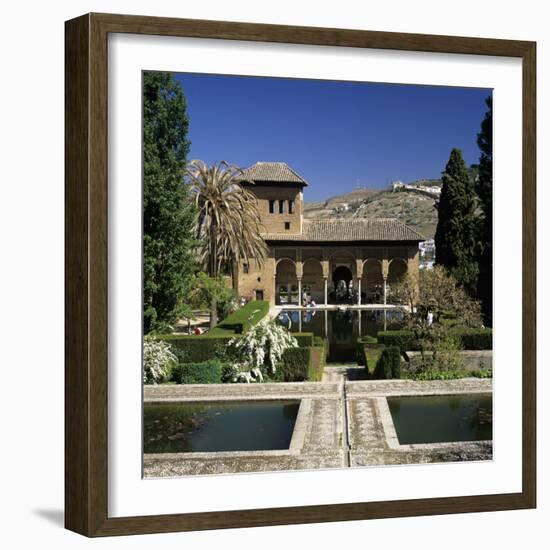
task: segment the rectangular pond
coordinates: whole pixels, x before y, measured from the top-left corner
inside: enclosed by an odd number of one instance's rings
[[[289,448],[300,403],[295,400],[283,401],[233,401],[200,403],[194,402],[144,403],[144,453],[165,453],[235,451],[278,450]]]
[[[403,315],[402,311],[398,309],[385,310],[381,309],[370,309],[366,310],[348,309],[339,310],[333,309],[310,308],[306,310],[283,309],[277,317],[279,323],[288,328],[292,332],[311,332],[326,339],[328,344],[327,363],[346,363],[355,362],[357,358],[357,338],[368,335],[376,337],[378,331],[384,329],[384,310],[386,318],[386,325],[388,329],[395,329],[400,328]]]
[[[400,444],[421,444],[451,442],[492,440],[492,394],[462,394],[458,395],[386,397],[398,439]]]

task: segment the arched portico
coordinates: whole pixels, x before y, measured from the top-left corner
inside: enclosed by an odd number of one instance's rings
[[[337,301],[347,301],[349,298],[353,277],[352,270],[348,267],[344,265],[339,265],[332,271],[332,280],[334,287],[335,297]]]
[[[280,258],[276,263],[275,281],[276,297],[276,303],[283,305],[284,304],[300,304],[298,279],[297,277],[296,262],[290,258]]]
[[[308,300],[313,300],[317,303],[324,303],[325,291],[324,271],[321,259],[315,258],[309,258],[303,261],[302,288],[302,294],[305,294]]]
[[[372,303],[374,304],[383,302],[384,283],[383,268],[383,261],[377,258],[368,258],[363,261],[363,267],[361,285],[365,295],[366,303]]]
[[[332,303],[375,304],[386,305],[392,289],[411,269],[418,269],[414,251],[401,247],[390,248],[373,246],[340,248],[336,246],[317,246],[313,247],[297,246],[293,248],[287,244],[283,247],[273,249],[273,260],[269,272],[274,303],[285,305],[299,305],[308,304],[312,301],[319,305]],[[337,297],[335,291],[340,282],[341,294]]]

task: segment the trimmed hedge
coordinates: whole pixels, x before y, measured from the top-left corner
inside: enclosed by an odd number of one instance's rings
[[[172,368],[171,380],[179,384],[216,384],[222,382],[222,364],[218,361],[205,361],[207,362],[195,363],[179,364]]]
[[[159,338],[169,343],[179,362],[192,363],[197,363],[211,360],[216,358],[219,351],[224,349],[234,335],[222,336],[217,336],[208,334],[198,336],[194,335],[185,335],[173,334],[160,336]]]
[[[381,331],[377,333],[378,342],[386,346],[395,346],[399,347],[401,351],[411,350],[412,351],[416,351],[419,349],[415,341],[414,335],[412,331],[404,330],[396,330],[392,331]]]
[[[269,311],[269,301],[252,301],[247,304],[230,315],[211,330],[208,334],[212,336],[223,336],[228,335],[243,334],[265,317]]]
[[[359,366],[364,366],[367,374],[368,374],[369,371],[368,358],[367,350],[370,348],[368,346],[360,344],[357,349],[357,362]]]
[[[379,343],[377,338],[369,335],[366,335],[359,338],[358,339],[358,344],[362,344],[366,347],[376,347]]]
[[[325,339],[320,336],[314,336],[313,339],[313,346],[316,347],[325,347]]]
[[[302,333],[292,333],[292,336],[297,340],[299,347],[310,347],[314,346],[314,334],[310,332],[304,332]]]
[[[317,381],[321,381],[325,364],[325,351],[324,344],[320,346],[289,348],[285,350],[278,366],[278,374],[277,379],[286,382]]]
[[[389,346],[383,350],[376,364],[373,374],[373,379],[400,379],[401,375],[400,371],[401,357],[401,353],[399,347],[395,346]]]
[[[492,349],[492,328],[455,328],[448,330],[448,334],[457,338],[465,350],[488,350]],[[419,351],[420,348],[415,340],[413,332],[406,330],[396,330],[392,331],[382,331],[378,332],[378,342],[387,346],[398,346],[401,351]]]
[[[201,335],[168,334],[159,336],[159,338],[169,343],[177,357],[179,362],[196,363],[208,361],[216,358],[221,350],[225,349],[230,339],[248,330],[267,315],[269,308],[269,301],[252,301],[247,304],[237,311],[229,316],[208,333]]]
[[[483,329],[467,328],[460,329],[451,329],[449,334],[455,334],[460,337],[463,349],[468,350],[491,350],[493,346],[492,335],[492,329],[488,328]]]
[[[324,345],[311,347],[310,350],[310,359],[308,369],[308,381],[320,382],[322,379],[326,358],[326,353]]]
[[[281,377],[283,382],[296,382],[308,380],[308,372],[310,363],[311,347],[299,347],[297,348],[289,348],[284,351],[280,363],[278,367],[281,371]]]

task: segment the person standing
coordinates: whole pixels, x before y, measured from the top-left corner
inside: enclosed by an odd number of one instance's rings
[[[428,327],[431,327],[433,323],[433,314],[430,310],[427,315],[427,323]]]

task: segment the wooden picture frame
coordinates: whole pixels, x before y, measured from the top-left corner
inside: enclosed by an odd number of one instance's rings
[[[66,22],[65,175],[66,350],[65,363],[65,527],[87,536],[101,536],[339,521],[532,508],[536,506],[536,272],[536,101],[536,46],[535,42],[319,28],[103,14],[88,14]],[[518,493],[339,504],[131,517],[108,517],[108,421],[107,398],[108,360],[107,337],[108,313],[107,114],[107,38],[109,33],[121,33],[299,44],[512,57],[522,60],[523,82],[522,192],[523,196],[523,269],[522,460],[522,491]]]

